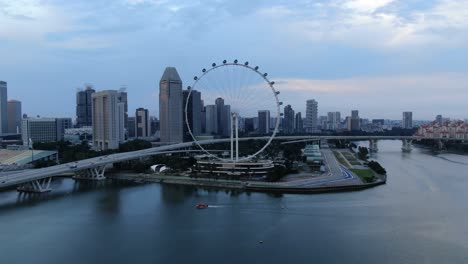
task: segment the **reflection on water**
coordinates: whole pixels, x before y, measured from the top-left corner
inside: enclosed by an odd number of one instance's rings
[[[311,195],[282,195],[254,193],[183,186],[151,184],[132,184],[108,181],[99,183],[77,182],[70,179],[58,179],[53,182],[53,191],[45,195],[19,195],[15,190],[0,192],[0,263],[208,263],[219,262],[236,263],[245,262],[290,263],[468,263],[468,191],[467,157],[451,154],[433,155],[425,150],[416,148],[410,153],[401,153],[401,141],[379,141],[379,152],[371,155],[388,170],[388,184],[360,192]],[[199,210],[194,207],[200,201],[210,205],[207,209]]]

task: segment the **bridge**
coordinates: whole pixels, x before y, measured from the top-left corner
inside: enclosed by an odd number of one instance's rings
[[[19,185],[18,191],[23,192],[42,192],[51,191],[50,186],[51,178],[68,173],[75,173],[75,178],[81,179],[100,180],[105,178],[104,174],[107,165],[123,161],[133,160],[156,155],[181,152],[195,152],[200,150],[179,150],[182,149],[197,146],[195,142],[180,143],[134,151],[107,155],[54,166],[39,169],[35,169],[4,173],[0,173],[0,188],[10,187]],[[276,136],[274,140],[286,140],[290,143],[306,142],[316,140],[350,140],[354,141],[363,140],[369,140],[370,151],[377,151],[377,140],[403,140],[403,151],[409,151],[413,140],[429,139],[436,140],[442,144],[442,140],[457,140],[455,139],[439,139],[410,136],[319,136]],[[231,138],[215,139],[199,141],[197,142],[202,145],[230,142]],[[239,141],[258,140],[268,140],[270,136],[255,137],[239,138]]]

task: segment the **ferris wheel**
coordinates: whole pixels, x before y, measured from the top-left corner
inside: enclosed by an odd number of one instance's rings
[[[212,158],[225,162],[236,162],[249,160],[257,156],[267,148],[278,132],[281,116],[280,108],[279,93],[274,87],[274,82],[267,79],[268,73],[261,73],[258,66],[251,67],[248,62],[241,63],[237,60],[230,62],[225,60],[220,64],[212,63],[210,68],[202,68],[200,76],[195,76],[192,86],[187,87],[188,95],[185,101],[185,119],[188,132],[199,148]],[[230,158],[220,157],[215,153],[202,146],[197,138],[200,134],[196,135],[191,127],[189,115],[190,115],[191,99],[193,95],[198,95],[203,103],[205,110],[205,129],[204,134],[213,134],[220,137],[230,137]],[[249,137],[253,134],[267,137],[265,144],[257,149],[252,153],[241,156],[239,149],[239,129],[243,132],[241,137]],[[245,132],[253,129],[249,134]],[[213,126],[213,120],[217,121]]]

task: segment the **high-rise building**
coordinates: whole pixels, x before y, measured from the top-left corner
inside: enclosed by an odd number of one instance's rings
[[[135,119],[136,117],[135,126],[135,135],[137,138],[142,137],[149,137],[151,134],[151,130],[149,113],[148,109],[141,108],[137,108],[135,114]]]
[[[128,96],[126,90],[125,92],[126,88],[124,86],[123,88],[119,89],[118,94],[120,102],[124,104],[124,130],[126,134],[128,133],[128,129],[127,125],[128,121]]]
[[[305,125],[306,132],[310,133],[315,132],[317,131],[318,111],[318,103],[315,99],[311,99],[306,101],[306,121],[304,125]]]
[[[65,130],[72,127],[72,118],[26,118],[22,120],[22,135],[23,145],[30,146],[30,139],[33,143],[44,142],[50,142],[59,141],[64,139]]]
[[[167,67],[164,72],[160,82],[159,106],[160,134],[161,142],[166,143],[179,143],[183,141],[183,109],[182,86],[182,82],[178,73],[174,67]]]
[[[291,134],[294,133],[295,129],[295,115],[294,111],[291,106],[292,105],[288,105],[284,107],[284,114],[283,129],[283,133],[287,134]]]
[[[341,120],[341,113],[339,112],[328,112],[327,117],[327,122],[328,126],[327,129],[332,130],[334,131],[339,129],[340,124]]]
[[[184,131],[184,141],[191,141],[192,139],[189,132],[188,132],[186,116],[187,116],[190,129],[193,135],[196,136],[201,135],[202,127],[202,116],[201,118],[202,110],[202,106],[201,93],[195,89],[191,91],[189,100],[187,105],[187,100],[190,90],[183,90],[183,111],[184,125],[183,123]],[[187,107],[187,114],[185,111],[186,105]]]
[[[217,106],[215,105],[206,105],[205,108],[206,132],[206,134],[210,135],[214,135],[218,134],[218,127]]]
[[[246,133],[253,132],[255,131],[254,120],[254,118],[245,118],[244,121],[244,130]]]
[[[156,136],[157,132],[158,134],[160,130],[160,123],[158,119],[156,117],[152,116],[150,118],[151,134],[150,132],[151,136]]]
[[[413,126],[412,116],[412,112],[403,112],[402,127],[402,128],[407,129],[411,129]]]
[[[92,87],[88,85],[85,90],[78,91],[76,95],[76,127],[91,126],[92,124],[92,94],[96,92],[95,91]]]
[[[295,129],[296,133],[302,133],[303,131],[303,119],[301,113],[302,112],[298,112],[297,114],[296,112],[295,119]]]
[[[224,125],[223,129],[223,133],[222,136],[230,136],[231,132],[231,106],[229,105],[224,105],[223,110],[223,116],[222,120],[223,120],[222,124]]]
[[[318,125],[319,123],[318,127],[323,130],[327,129],[328,119],[328,117],[326,116],[319,116],[318,121]]]
[[[7,96],[7,83],[3,81],[0,81],[0,134],[4,133],[8,133],[8,119]]]
[[[117,90],[106,90],[105,91],[95,92],[92,96],[92,116],[93,138],[93,143],[95,147],[101,150],[113,149],[117,149],[121,143],[125,140],[125,122],[124,109],[125,103],[120,101],[121,95]]]
[[[437,114],[436,119],[435,121],[441,126],[443,123],[443,119],[442,115],[438,115]]]
[[[18,134],[21,133],[21,123],[22,115],[21,102],[16,100],[9,100],[7,104],[8,118],[7,116],[8,122],[8,133],[14,133]]]
[[[268,110],[259,110],[258,113],[258,133],[261,134],[268,134],[270,131],[270,111]]]
[[[349,130],[353,131],[357,131],[361,130],[359,114],[358,110],[352,110],[351,113],[350,123]]]
[[[136,126],[136,117],[131,117],[129,116],[127,120],[127,134],[128,138],[135,138],[136,136],[136,130],[135,132]]]

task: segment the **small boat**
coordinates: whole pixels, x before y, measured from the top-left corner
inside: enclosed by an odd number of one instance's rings
[[[208,204],[202,203],[198,203],[196,206],[197,209],[204,209],[208,207]]]

